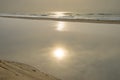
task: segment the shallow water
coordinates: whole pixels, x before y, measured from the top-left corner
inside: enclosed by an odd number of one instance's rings
[[[65,22],[41,20],[16,19],[8,18],[0,18],[0,58],[2,59],[15,61],[25,63],[34,66],[42,71],[49,73],[55,76],[64,80],[119,80],[120,78],[120,62],[119,64],[120,56],[120,36],[119,38],[120,30],[120,25],[118,24],[105,24],[91,23],[69,22]]]

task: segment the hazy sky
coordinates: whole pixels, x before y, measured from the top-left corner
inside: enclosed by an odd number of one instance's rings
[[[0,12],[39,12],[54,11],[67,11],[72,12],[70,11],[81,12],[105,12],[120,13],[120,0],[0,0]]]

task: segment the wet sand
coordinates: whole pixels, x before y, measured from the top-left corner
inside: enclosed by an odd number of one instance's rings
[[[120,25],[118,24],[91,23],[73,22],[45,20],[20,19],[18,18],[5,18],[1,17],[0,20],[0,59],[5,60],[19,62],[23,63],[28,64],[35,67],[40,70],[40,71],[45,72],[63,80],[120,80],[120,75],[119,77],[120,71],[120,35],[119,37],[120,31]]]

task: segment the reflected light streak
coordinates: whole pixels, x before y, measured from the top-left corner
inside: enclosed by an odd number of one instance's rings
[[[59,31],[63,31],[64,27],[65,27],[65,23],[63,22],[58,22],[57,27],[58,32]]]
[[[64,13],[66,12],[54,12],[55,15],[54,16],[58,17],[62,17],[66,15]]]

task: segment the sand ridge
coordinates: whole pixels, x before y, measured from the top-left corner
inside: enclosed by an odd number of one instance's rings
[[[13,62],[2,60],[0,60],[0,80],[61,80],[56,78],[55,77],[50,75],[43,72],[41,72],[37,69],[28,65],[21,63]]]

